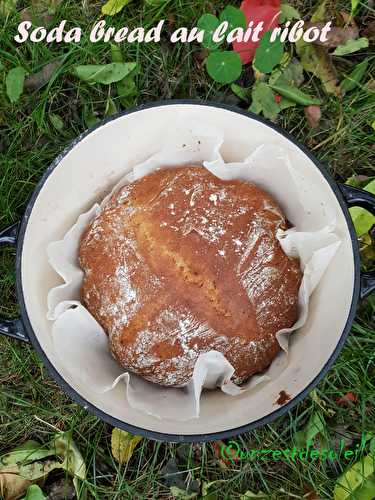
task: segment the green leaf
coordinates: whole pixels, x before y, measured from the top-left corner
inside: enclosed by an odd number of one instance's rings
[[[245,16],[244,12],[234,6],[228,5],[222,12],[219,17],[221,23],[227,20],[228,24],[228,28],[227,32],[229,32],[236,28],[241,28],[246,30],[247,26],[246,16]]]
[[[318,434],[322,434],[326,426],[324,418],[320,411],[314,411],[311,416],[307,424],[303,430],[296,433],[295,438],[297,445],[301,448],[305,447],[308,441],[312,441]]]
[[[51,471],[62,468],[60,463],[55,460],[48,460],[43,462],[37,461],[33,462],[29,464],[23,465],[19,465],[19,471],[18,473],[21,478],[34,482],[46,478]]]
[[[333,55],[340,56],[342,56],[356,52],[360,50],[369,46],[369,42],[368,38],[364,37],[355,40],[353,39],[348,40],[345,44],[341,45],[338,46],[333,53]]]
[[[220,24],[219,19],[215,16],[211,14],[203,14],[198,21],[197,26],[200,30],[204,30],[204,33],[202,45],[209,50],[215,50],[224,42],[215,42],[212,40],[213,34]]]
[[[64,128],[64,123],[60,116],[52,113],[49,116],[52,126],[59,132],[61,132]]]
[[[282,24],[289,20],[297,19],[301,19],[300,13],[292,6],[288,4],[281,4],[280,9],[281,13],[280,14],[280,24]]]
[[[0,467],[3,466],[15,465],[21,463],[21,462],[28,463],[33,461],[40,460],[53,455],[54,454],[54,450],[43,447],[36,441],[29,440],[9,453],[0,457]]]
[[[133,435],[127,432],[117,428],[114,428],[112,432],[111,445],[112,455],[120,464],[124,464],[128,462],[133,454],[134,450],[138,443],[142,440],[142,436]]]
[[[123,63],[123,58],[120,46],[117,44],[110,43],[111,51],[112,62],[117,63]]]
[[[270,84],[270,87],[276,92],[286,98],[296,103],[304,106],[313,105],[317,105],[322,104],[320,100],[309,95],[303,92],[297,88],[287,85],[276,83],[278,84]]]
[[[231,84],[231,89],[234,94],[242,100],[246,102],[249,102],[250,96],[250,88],[244,88],[234,83]]]
[[[45,500],[46,498],[41,489],[38,485],[31,485],[27,490],[26,496],[25,496],[23,500]]]
[[[356,500],[374,500],[375,498],[375,477],[371,475],[371,477],[364,481],[363,485],[360,488],[356,490],[355,499]]]
[[[52,443],[55,448],[56,455],[63,459],[61,466],[66,472],[73,476],[73,481],[77,494],[77,498],[80,498],[79,483],[80,480],[84,481],[86,477],[86,465],[80,452],[69,433],[60,433],[56,434]]]
[[[112,63],[104,65],[86,65],[76,66],[73,70],[73,74],[82,80],[92,84],[96,83],[109,84],[118,82],[123,79],[133,71],[136,67],[136,63]]]
[[[258,96],[257,90],[257,86],[254,86],[253,90],[252,91],[252,102],[249,108],[249,111],[259,115],[260,114],[262,113],[262,106],[260,100]]]
[[[171,495],[172,493],[173,498],[185,500],[188,500],[197,498],[198,494],[194,492],[190,493],[177,487],[178,486],[171,486],[170,489]]]
[[[368,66],[369,60],[368,58],[362,61],[362,62],[355,66],[354,70],[341,82],[340,87],[343,92],[348,92],[352,90],[360,83],[366,72]]]
[[[375,217],[371,213],[364,209],[359,207],[353,207],[349,209],[356,231],[358,237],[359,237],[367,233],[375,223]],[[373,180],[365,186],[363,189],[375,195],[375,180]]]
[[[242,70],[242,66],[240,57],[238,53],[231,51],[224,51],[222,52],[214,52],[210,53],[206,61],[206,66],[208,74],[218,83],[227,84],[232,83],[240,77]]]
[[[129,104],[129,99],[137,95],[138,93],[138,89],[134,80],[135,77],[138,71],[138,64],[124,79],[117,82],[117,93],[120,99],[121,104],[126,108]],[[123,58],[121,50],[119,46],[115,44],[111,44],[111,48],[112,60],[115,63],[123,63]]]
[[[297,106],[296,105],[296,102],[294,102],[284,97],[283,96],[278,104],[281,111],[288,108]]]
[[[113,16],[114,15],[121,11],[125,6],[129,4],[132,0],[108,0],[102,7],[102,14],[107,15]]]
[[[86,103],[83,108],[83,119],[85,124],[87,128],[91,128],[92,127],[99,122],[99,120],[94,111],[92,103]]]
[[[269,81],[270,84],[284,84],[289,85],[294,87],[298,87],[304,82],[303,68],[301,64],[297,59],[293,59],[285,68],[284,71],[278,68],[274,70],[270,76]]]
[[[357,12],[358,9],[360,5],[360,0],[351,0],[351,15],[354,16]]]
[[[254,65],[256,69],[262,73],[270,73],[280,62],[283,56],[283,45],[278,36],[275,41],[271,43],[270,39],[272,34],[272,29],[263,35],[260,42],[255,54]]]
[[[6,92],[9,99],[12,103],[16,103],[22,95],[24,87],[25,76],[27,73],[24,68],[19,66],[10,70],[6,78]]]
[[[111,97],[109,96],[108,96],[106,104],[105,112],[105,116],[109,116],[117,113],[118,111],[115,103]]]
[[[358,491],[366,486],[370,486],[370,490],[372,490],[372,494],[375,494],[375,485],[373,476],[375,472],[375,461],[373,456],[367,455],[358,462],[353,465],[337,479],[334,491],[334,500],[346,500],[353,497],[352,496],[354,492],[355,498],[362,499],[363,497],[357,496]],[[374,496],[367,496],[370,500],[374,498]]]
[[[311,418],[310,418],[305,430],[306,434],[306,441],[312,440],[319,434],[323,433],[326,426],[326,424],[323,415],[319,412],[317,411],[312,414]]]
[[[277,116],[280,111],[280,107],[278,105],[275,100],[275,95],[267,84],[262,81],[253,87],[252,96],[253,102],[250,110],[258,114],[262,112],[265,117],[271,120],[275,120]]]

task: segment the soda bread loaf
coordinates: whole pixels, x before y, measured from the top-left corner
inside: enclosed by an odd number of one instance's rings
[[[235,368],[234,383],[240,383],[269,366],[280,349],[275,335],[278,330],[292,326],[297,318],[297,298],[302,276],[298,259],[288,258],[276,238],[277,229],[287,229],[287,222],[279,206],[271,196],[255,185],[238,180],[222,181],[200,165],[160,169],[122,188],[113,195],[82,236],[79,252],[79,261],[84,273],[82,292],[83,303],[108,335],[111,354],[122,366],[152,382],[166,386],[179,386],[189,382],[198,354],[213,350],[220,351]]]

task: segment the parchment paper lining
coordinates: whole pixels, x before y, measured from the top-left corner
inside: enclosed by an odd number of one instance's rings
[[[299,187],[297,171],[282,148],[271,145],[262,145],[241,163],[225,163],[220,153],[223,137],[220,131],[208,126],[193,122],[187,125],[180,124],[165,133],[166,140],[160,151],[141,164],[134,166],[120,181],[100,204],[96,203],[89,211],[81,215],[62,240],[51,243],[47,248],[49,261],[54,270],[62,277],[64,284],[51,289],[48,295],[48,319],[53,321],[52,334],[54,348],[63,365],[73,378],[78,378],[89,385],[94,392],[103,393],[111,390],[122,380],[125,384],[124,395],[131,406],[159,418],[182,421],[198,417],[201,393],[203,388],[213,389],[217,387],[230,396],[236,396],[252,389],[259,384],[276,378],[288,365],[288,355],[289,334],[302,326],[307,321],[309,296],[318,284],[341,242],[335,233],[336,221],[314,232],[303,231],[303,222],[305,215],[301,191]],[[107,338],[102,328],[80,302],[80,292],[83,276],[77,257],[80,238],[87,225],[100,211],[112,193],[124,185],[135,180],[160,167],[171,167],[188,164],[202,164],[220,179],[241,179],[256,183],[275,197],[289,220],[297,226],[287,231],[278,230],[277,236],[285,253],[300,258],[303,278],[299,293],[299,318],[292,328],[279,331],[276,335],[282,351],[264,373],[251,377],[248,383],[239,388],[229,380],[235,370],[220,352],[212,351],[199,355],[191,381],[182,388],[166,388],[150,383],[132,373],[126,373],[110,355],[107,346]]]

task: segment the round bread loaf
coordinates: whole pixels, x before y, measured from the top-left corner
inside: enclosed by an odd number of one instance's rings
[[[155,383],[167,386],[179,386],[189,382],[198,354],[213,350],[220,351],[235,368],[234,383],[241,383],[270,364],[280,349],[275,335],[278,330],[292,326],[297,318],[297,299],[301,278],[299,260],[287,257],[276,238],[277,229],[287,229],[287,222],[278,205],[270,195],[253,184],[237,180],[222,181],[200,165],[160,169],[122,188],[111,197],[101,212],[92,222],[83,235],[79,251],[79,260],[84,273],[82,296],[83,303],[108,335],[111,353],[123,367]]]

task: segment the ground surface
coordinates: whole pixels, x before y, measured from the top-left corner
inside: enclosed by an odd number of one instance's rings
[[[90,497],[100,499],[147,498],[170,498],[170,483],[179,478],[185,480],[185,489],[194,478],[206,482],[219,481],[210,486],[211,498],[238,498],[247,491],[264,492],[266,498],[332,498],[335,481],[347,465],[348,461],[280,462],[243,461],[227,466],[220,464],[215,442],[188,447],[142,440],[127,465],[119,466],[112,457],[110,449],[111,428],[75,404],[59,390],[30,346],[1,338],[0,346],[0,455],[31,438],[44,442],[58,429],[71,430],[88,466],[87,483]],[[90,86],[69,75],[70,69],[77,64],[102,63],[111,61],[109,44],[100,43],[95,45],[83,40],[79,45],[63,46],[27,43],[16,49],[13,39],[19,19],[17,12],[0,23],[0,60],[7,70],[20,64],[31,73],[36,73],[47,63],[60,56],[62,64],[48,83],[38,90],[27,90],[17,104],[11,105],[3,90],[4,69],[0,75],[0,229],[19,220],[36,183],[55,156],[75,137],[86,128],[92,114],[101,119],[108,110],[108,92],[112,93],[115,106],[122,110],[113,86]],[[244,449],[259,448],[287,449],[293,447],[301,437],[297,432],[305,429],[311,416],[319,413],[324,422],[315,442],[336,449],[342,437],[350,448],[359,443],[363,433],[375,430],[375,371],[374,367],[375,327],[375,298],[361,304],[350,336],[336,363],[314,392],[289,413],[272,424],[238,438]],[[371,124],[374,120],[374,59],[371,59],[364,83],[372,81],[372,85],[361,85],[340,100],[324,93],[318,80],[306,74],[303,89],[322,98],[322,119],[317,129],[311,129],[306,122],[303,107],[290,108],[278,115],[278,124],[311,149],[339,182],[354,174],[374,175],[374,150]],[[171,44],[165,40],[160,44],[122,45],[125,61],[139,61],[141,69],[136,81],[138,96],[130,99],[130,104],[170,98],[199,98],[242,105],[227,86],[219,87],[208,78],[202,65],[199,46]],[[168,0],[162,7],[143,6],[136,1],[110,22],[114,25],[153,25],[159,19],[168,18],[172,26],[193,26],[201,14],[219,9],[225,2]],[[0,254],[0,315],[12,316],[17,310],[14,292],[14,250],[5,249]],[[61,4],[54,20],[68,19],[71,23],[87,29],[99,15],[101,2],[70,0]],[[370,48],[337,62],[340,71],[347,71],[369,54]],[[374,20],[374,3],[364,1],[357,22],[362,27]],[[308,20],[317,2],[301,1],[293,3]],[[350,2],[331,2],[332,11],[343,9],[350,10]],[[167,463],[170,471],[176,463],[180,474],[166,480],[165,474]],[[51,124],[51,114],[59,116],[63,122],[57,129]],[[252,77],[248,69],[240,84],[251,85]],[[26,5],[19,1],[19,12]],[[345,401],[339,398],[352,393]]]

